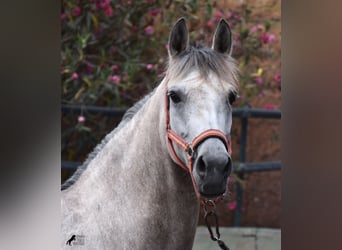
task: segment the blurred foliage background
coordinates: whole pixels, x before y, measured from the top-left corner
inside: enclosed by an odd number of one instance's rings
[[[280,27],[280,1],[265,0],[251,1],[243,1],[153,0],[138,1],[104,0],[63,0],[60,18],[62,31],[61,38],[61,66],[62,104],[95,105],[99,106],[127,108],[153,89],[161,81],[167,60],[167,43],[170,30],[179,17],[186,17],[191,42],[210,46],[213,34],[219,20],[224,17],[232,27],[234,43],[233,56],[238,61],[240,72],[240,97],[235,104],[236,107],[245,106],[268,109],[280,109],[281,104],[280,45],[281,38]],[[83,161],[87,155],[104,136],[115,127],[119,120],[115,118],[92,115],[82,111],[80,113],[62,114],[62,160]]]

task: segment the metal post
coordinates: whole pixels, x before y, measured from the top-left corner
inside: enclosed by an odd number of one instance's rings
[[[248,115],[248,109],[247,107],[243,108],[245,109],[244,115],[241,116],[241,132],[240,151],[239,160],[241,164],[242,163],[246,161],[246,149],[247,141]],[[236,202],[237,204],[234,215],[234,226],[240,226],[241,224],[242,201],[243,195],[243,189],[240,183],[238,182],[237,181],[237,185]],[[245,173],[242,172],[238,173],[238,177],[243,180],[244,178],[244,174]]]

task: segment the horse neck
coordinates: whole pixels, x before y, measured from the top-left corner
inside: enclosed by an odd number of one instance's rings
[[[194,191],[190,175],[172,161],[168,151],[166,136],[165,109],[164,105],[165,81],[163,81],[156,90],[155,92],[133,119],[123,130],[125,130],[123,138],[127,141],[124,154],[124,163],[120,166],[122,170],[121,174],[123,178],[117,177],[130,185],[127,190],[121,190],[123,195],[130,198],[134,203],[132,207],[136,205],[135,203],[138,199],[141,205],[139,209],[148,213],[153,217],[156,223],[160,219],[160,223],[167,224],[168,230],[181,232],[182,237],[186,236],[190,239],[193,237],[198,218],[199,202]]]
[[[164,98],[166,81],[164,80],[155,91],[155,93],[136,116],[135,124],[131,126],[136,128],[133,133],[135,140],[131,142],[130,146],[137,155],[138,156],[131,159],[135,159],[136,165],[139,165],[148,176],[147,181],[153,185],[158,185],[151,189],[157,188],[161,192],[163,191],[168,193],[168,196],[176,191],[180,191],[185,195],[174,199],[186,199],[196,204],[197,200],[193,188],[190,176],[180,167],[175,164],[169,155],[167,144],[165,113],[165,102]]]
[[[151,199],[157,199],[166,194],[172,200],[188,206],[199,206],[192,185],[191,179],[189,175],[172,161],[169,155],[167,146],[166,135],[164,103],[165,86],[166,82],[164,80],[145,104],[134,116],[131,120],[118,131],[108,142],[105,146],[89,164],[87,168],[78,181],[75,186],[79,186],[79,190],[91,189],[88,191],[93,193],[97,189],[99,199],[104,195],[113,197],[110,190],[114,190],[116,197],[122,195],[128,195],[133,190],[146,190],[146,193],[151,193]],[[126,188],[126,183],[130,183],[130,189]],[[84,194],[88,193],[81,191]]]

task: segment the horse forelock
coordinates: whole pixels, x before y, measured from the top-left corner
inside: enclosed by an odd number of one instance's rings
[[[208,80],[212,74],[216,75],[219,80],[223,83],[232,85],[233,88],[237,93],[238,89],[238,68],[234,59],[230,55],[226,54],[220,53],[212,49],[204,47],[198,47],[190,46],[190,47],[178,55],[174,57],[170,58],[168,67],[167,74],[170,79],[180,79],[184,78],[190,74],[191,72],[198,71],[201,78],[205,80]]]
[[[78,180],[81,175],[86,169],[89,164],[113,137],[119,131],[127,124],[144,105],[153,94],[154,94],[155,90],[154,91],[150,93],[136,103],[130,108],[126,111],[121,121],[118,126],[103,138],[100,144],[97,145],[93,151],[89,154],[87,158],[83,164],[79,166],[72,176],[66,181],[62,184],[61,189],[61,190],[65,190],[71,186]]]

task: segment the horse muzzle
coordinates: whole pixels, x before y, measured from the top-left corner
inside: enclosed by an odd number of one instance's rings
[[[232,170],[232,162],[231,158],[221,141],[215,138],[208,138],[198,149],[198,153],[194,162],[193,169],[196,184],[199,192],[203,197],[210,198],[216,197],[221,195],[225,193],[227,184],[228,177]]]

